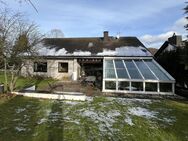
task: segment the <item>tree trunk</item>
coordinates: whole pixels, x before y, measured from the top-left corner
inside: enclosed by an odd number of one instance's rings
[[[7,88],[8,85],[7,74],[7,61],[5,57],[4,60],[4,76],[5,82],[4,80],[5,85],[4,83],[5,92],[9,91],[8,90],[8,86]]]

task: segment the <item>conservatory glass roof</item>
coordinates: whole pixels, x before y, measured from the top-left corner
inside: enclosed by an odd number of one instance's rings
[[[174,81],[174,79],[152,59],[105,59],[104,62],[104,79],[116,79],[131,80],[150,81],[155,81],[170,82]]]

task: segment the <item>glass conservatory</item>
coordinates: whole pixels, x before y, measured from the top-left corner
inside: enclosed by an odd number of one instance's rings
[[[173,94],[174,92],[174,87],[175,81],[173,77],[169,74],[151,57],[147,57],[143,58],[139,57],[138,58],[134,57],[115,58],[105,57],[103,61],[103,92],[107,92],[126,93],[138,93],[165,94]]]

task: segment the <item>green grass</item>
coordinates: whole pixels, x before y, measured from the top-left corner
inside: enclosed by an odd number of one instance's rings
[[[5,97],[1,96],[0,101],[0,141],[26,141],[57,141],[68,140],[75,141],[102,140],[107,141],[109,140],[126,141],[124,140],[133,141],[188,141],[188,124],[187,120],[188,114],[188,103],[185,101],[161,100],[147,100],[129,99],[115,98],[95,97],[85,102],[50,100],[46,100],[23,97],[19,96],[11,97]]]
[[[37,89],[40,90],[45,90],[46,87],[48,87],[48,83],[53,83],[57,81],[58,80],[55,80],[51,78],[47,78],[43,79],[45,78],[30,77],[20,77],[22,76],[18,77],[18,79],[16,83],[16,88],[14,89],[19,90],[20,90],[28,86],[36,85]],[[0,83],[4,83],[5,82],[4,77],[4,73],[2,72],[0,72]],[[11,77],[9,73],[8,75],[8,80],[10,80],[10,76]]]

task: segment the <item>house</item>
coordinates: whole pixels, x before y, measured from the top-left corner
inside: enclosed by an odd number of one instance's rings
[[[182,36],[180,35],[176,35],[174,32],[173,36],[168,38],[168,41],[163,42],[165,43],[157,50],[157,52],[153,55],[157,58],[165,52],[175,51],[177,48],[183,48],[185,46],[185,42],[182,40]]]
[[[151,54],[143,44],[135,37],[115,37],[109,36],[108,32],[104,31],[103,37],[81,38],[45,38],[39,47],[40,61],[35,61],[32,59],[27,59],[25,62],[25,66],[22,68],[21,73],[23,76],[32,75],[42,75],[47,77],[51,77],[56,79],[65,80],[69,79],[73,81],[76,81],[83,77],[90,76],[96,76],[96,84],[101,85],[102,92],[125,93],[137,93],[168,94],[174,94],[174,85],[175,81],[172,76],[167,73],[153,58]]]
[[[157,62],[169,72],[176,80],[176,85],[179,87],[183,87],[188,89],[188,51],[187,42],[182,40],[182,37],[183,36],[174,34],[173,36],[168,38],[168,40],[164,42],[164,43],[155,54],[154,56]]]

